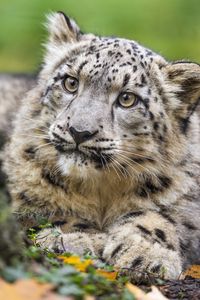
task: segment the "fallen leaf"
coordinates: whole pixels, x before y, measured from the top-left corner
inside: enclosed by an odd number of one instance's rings
[[[129,291],[130,292],[133,294],[136,299],[137,300],[142,300],[146,299],[145,297],[146,295],[141,289],[134,285],[130,283],[128,283],[127,282],[126,287]]]
[[[74,299],[73,297],[69,297],[63,296],[53,293],[50,293],[45,296],[47,297],[40,299],[43,300],[74,300]]]
[[[17,292],[13,292],[13,287],[12,289],[11,284],[4,282],[1,278],[0,280],[0,299],[13,300],[22,300],[21,296],[17,294],[15,293]]]
[[[97,268],[96,273],[112,281],[116,280],[116,278],[118,273],[113,271],[114,272],[110,272],[102,269],[98,269]]]
[[[161,293],[157,287],[153,286],[151,287],[152,289],[152,291],[148,293],[147,294],[148,298],[146,299],[151,300],[168,300],[168,298],[167,298]]]
[[[196,279],[200,279],[200,265],[193,265],[189,267],[186,271],[181,274],[179,279],[183,280],[184,279],[187,277],[191,277]]]
[[[65,264],[69,264],[75,267],[78,271],[82,272],[86,272],[86,271],[88,267],[88,266],[93,265],[93,261],[90,259],[81,260],[79,256],[72,256],[68,257],[60,255],[60,256],[57,257],[62,260]]]
[[[95,300],[95,297],[94,297],[90,295],[86,295],[84,298],[84,300]]]
[[[126,286],[127,289],[132,293],[136,300],[167,300],[169,299],[165,297],[155,286],[152,286],[152,291],[146,294],[146,293],[141,290],[141,289],[134,285],[130,283],[127,283]]]
[[[0,280],[0,299],[13,300],[28,300],[26,299],[33,300],[39,300],[52,290],[53,286],[50,284],[41,284],[36,281],[32,279],[27,279],[19,280],[12,284],[6,282],[1,279]]]

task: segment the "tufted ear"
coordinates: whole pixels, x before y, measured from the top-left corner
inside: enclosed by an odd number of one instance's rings
[[[49,41],[48,45],[53,46],[60,46],[65,43],[72,43],[78,41],[81,34],[80,30],[78,26],[75,21],[71,19],[62,12],[56,12],[58,13],[53,13],[49,15],[48,16],[47,23],[47,27],[49,34]]]
[[[168,65],[164,67],[167,77],[168,87],[168,91],[172,96],[174,93],[174,100],[172,105],[174,106],[174,112],[180,121],[182,131],[186,133],[190,119],[190,118],[200,102],[200,65],[195,63],[185,62],[176,62]]]

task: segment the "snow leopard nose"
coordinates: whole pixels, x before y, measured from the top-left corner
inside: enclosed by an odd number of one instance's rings
[[[73,138],[77,145],[82,143],[90,139],[98,133],[98,130],[93,132],[87,131],[77,131],[74,127],[70,126],[72,127],[69,127],[69,132]]]

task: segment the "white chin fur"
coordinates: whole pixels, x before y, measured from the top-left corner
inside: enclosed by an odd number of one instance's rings
[[[73,154],[69,156],[67,156],[61,155],[58,161],[58,164],[59,168],[64,176],[69,176],[83,178],[87,178],[92,170],[93,169],[94,171],[94,165],[93,167],[88,164],[87,166],[83,163],[81,162],[81,158],[74,154]]]

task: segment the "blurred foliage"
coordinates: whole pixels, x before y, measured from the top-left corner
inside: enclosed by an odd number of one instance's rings
[[[153,49],[171,60],[184,58],[200,62],[200,0],[109,0],[33,0],[29,1],[25,0],[0,0],[0,71],[14,71],[19,72],[36,70],[39,64],[42,60],[42,47],[39,45],[45,41],[46,35],[43,24],[45,20],[45,16],[48,12],[62,10],[77,20],[80,26],[83,31],[92,32],[102,35],[114,35],[136,40],[148,47]]]

